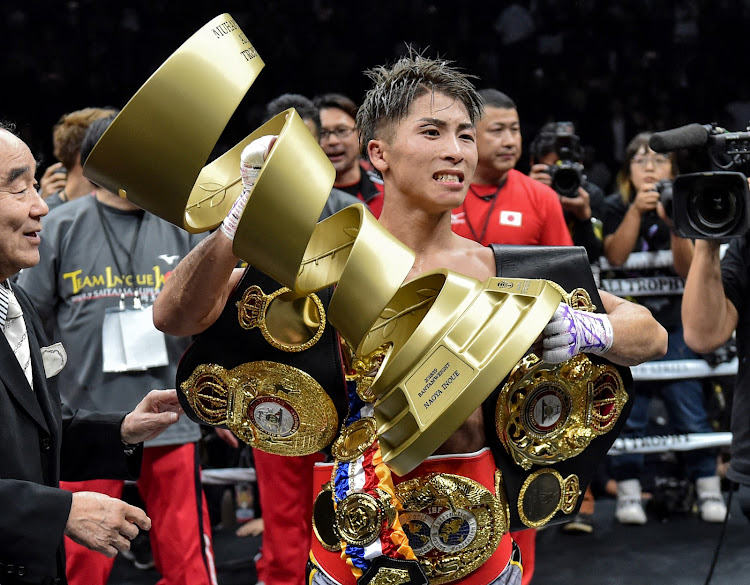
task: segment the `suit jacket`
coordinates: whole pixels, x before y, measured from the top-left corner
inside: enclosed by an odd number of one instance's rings
[[[120,435],[120,425],[125,413],[102,414],[71,410],[63,405],[53,379],[46,380],[41,351],[48,344],[39,318],[26,295],[17,285],[13,287],[22,308],[28,334],[33,374],[34,390],[30,387],[23,372],[4,335],[0,334],[0,500],[2,507],[0,514],[0,572],[2,583],[66,583],[63,537],[72,502],[72,494],[58,488],[59,480],[81,480],[99,478],[132,478],[140,468],[140,452],[128,458],[124,453]]]

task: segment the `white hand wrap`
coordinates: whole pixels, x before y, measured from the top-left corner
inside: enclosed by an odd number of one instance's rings
[[[236,200],[229,213],[222,223],[220,229],[229,239],[233,240],[241,217],[261,168],[269,153],[271,141],[277,137],[274,135],[268,135],[254,140],[242,150],[240,170],[243,184],[243,192]]]
[[[613,341],[613,329],[607,314],[589,312],[573,309],[564,303],[560,303],[555,313],[543,331],[543,360],[552,363],[560,363],[569,359],[580,353],[591,353],[603,356],[611,348]]]

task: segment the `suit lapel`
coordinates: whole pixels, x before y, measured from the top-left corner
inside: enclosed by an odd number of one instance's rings
[[[3,361],[1,373],[7,372],[10,377],[10,383],[6,382],[9,389],[41,428],[49,433],[51,429],[56,429],[58,425],[54,414],[55,410],[50,406],[50,397],[47,393],[46,384],[46,376],[40,351],[41,341],[46,339],[36,312],[24,291],[18,287],[14,287],[15,295],[21,307],[27,332],[32,368],[32,377],[36,391],[32,390],[18,361],[4,335],[0,335],[0,351]],[[59,402],[60,397],[53,397]]]
[[[53,386],[47,389],[47,380],[40,348],[41,348],[41,343],[33,323],[29,323],[27,327],[29,339],[34,387],[34,392],[37,404],[41,407],[47,426],[42,425],[50,434],[54,434],[58,424],[54,413],[59,411],[60,399],[56,392],[52,393]],[[53,407],[51,400],[56,400],[57,408]]]
[[[44,430],[48,432],[48,427],[40,405],[35,396],[17,359],[4,334],[0,334],[0,377],[8,390],[22,407]],[[36,336],[33,337],[34,343],[32,347],[32,336],[30,332],[29,338],[30,348],[32,352],[32,362],[42,359],[36,341]],[[31,331],[27,325],[27,331]],[[36,382],[36,370],[34,373]],[[33,364],[35,370],[37,365]]]

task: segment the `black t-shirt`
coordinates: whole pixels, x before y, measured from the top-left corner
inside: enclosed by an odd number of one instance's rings
[[[657,251],[670,249],[670,231],[667,225],[658,217],[657,212],[648,212],[642,216],[639,234],[633,251]],[[618,228],[630,206],[625,203],[619,193],[606,198],[602,220],[603,224],[603,233],[605,237],[614,233]]]
[[[722,278],[725,294],[738,311],[738,322],[736,332],[737,348],[739,363],[731,416],[731,430],[733,434],[730,468],[726,476],[735,481],[750,484],[750,380],[748,376],[748,353],[750,342],[750,312],[747,305],[750,292],[750,234],[746,234],[743,238],[732,240],[721,262]]]
[[[671,236],[670,229],[654,211],[645,213],[642,217],[638,238],[632,252],[653,252],[671,249]],[[681,321],[681,295],[664,295],[642,296],[630,299],[648,308],[657,320],[668,330],[673,330]],[[629,205],[625,203],[619,193],[606,197],[603,215],[603,237],[613,234],[619,226],[628,210]],[[662,276],[678,277],[673,268],[667,268],[644,268],[629,270],[617,270],[616,278],[654,278]]]
[[[582,183],[583,188],[589,195],[589,203],[592,215],[590,220],[580,220],[571,213],[566,211],[565,217],[574,245],[586,248],[590,263],[597,263],[603,252],[602,231],[598,222],[602,221],[605,204],[605,194],[597,185],[585,179]]]

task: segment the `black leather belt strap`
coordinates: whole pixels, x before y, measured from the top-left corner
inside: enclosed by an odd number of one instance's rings
[[[553,281],[569,292],[576,288],[585,288],[598,312],[605,312],[593,276],[585,249],[579,246],[520,246],[490,244],[496,259],[497,275],[512,278],[544,279]],[[632,408],[633,399],[632,378],[629,368],[613,364],[620,374],[630,397],[613,429],[606,434],[595,438],[584,452],[565,460],[543,468],[554,469],[564,477],[574,474],[579,477],[581,493],[585,490],[592,478],[597,467],[619,434]],[[483,404],[486,435],[498,468],[503,474],[507,495],[511,505],[511,530],[520,530],[528,527],[521,522],[516,505],[522,484],[526,478],[543,467],[535,465],[530,470],[525,470],[515,463],[505,449],[497,435],[494,424],[496,403],[502,383]],[[568,522],[579,510],[582,500],[579,496],[575,509],[569,514],[559,511],[550,523]],[[588,355],[592,362],[599,364],[610,364],[607,360],[595,355]]]

